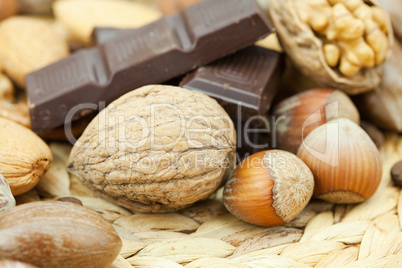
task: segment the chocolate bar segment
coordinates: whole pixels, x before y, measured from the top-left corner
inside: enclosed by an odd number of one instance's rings
[[[251,119],[254,116],[265,116],[277,91],[277,87],[282,74],[283,66],[283,61],[281,53],[256,46],[252,46],[226,57],[206,66],[201,67],[185,76],[179,85],[185,88],[200,91],[216,99],[223,107],[233,119],[239,120],[244,122]]]
[[[237,156],[238,162],[259,151],[270,149],[270,134],[271,130],[266,115],[271,105],[271,103],[276,93],[279,82],[282,76],[284,64],[283,54],[257,46],[252,46],[247,48],[200,68],[193,72],[186,75],[179,85],[185,88],[200,91],[216,99],[228,113],[234,121],[237,133]]]
[[[171,17],[166,17],[126,34],[120,34],[112,39],[94,48],[80,51],[65,59],[30,74],[26,78],[28,98],[29,98],[32,128],[36,133],[62,125],[69,117],[78,118],[87,113],[88,109],[96,109],[103,101],[107,104],[124,94],[143,85],[161,83],[248,46],[272,31],[263,12],[254,0],[204,0]]]
[[[92,33],[91,38],[91,42],[95,45],[99,45],[104,43],[114,38],[123,33],[124,34],[129,34],[136,31],[136,29],[126,29],[111,27],[95,27]]]

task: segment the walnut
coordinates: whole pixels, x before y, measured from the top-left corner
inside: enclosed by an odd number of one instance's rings
[[[380,84],[383,69],[382,65],[391,53],[390,47],[393,41],[393,35],[389,15],[385,10],[379,7],[376,1],[361,0],[271,0],[270,13],[280,39],[285,50],[297,67],[301,69],[303,73],[322,85],[341,89],[352,95],[372,90]]]
[[[202,93],[172,86],[150,85],[135,90],[119,98],[98,114],[75,144],[70,155],[69,170],[89,187],[105,198],[133,211],[146,212],[165,212],[178,210],[189,206],[199,200],[208,198],[223,182],[233,169],[235,160],[236,136],[232,121],[222,107],[214,100]]]

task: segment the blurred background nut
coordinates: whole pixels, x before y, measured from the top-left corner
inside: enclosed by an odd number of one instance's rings
[[[402,73],[402,41],[395,40],[392,51],[393,55],[384,65],[384,72],[380,86],[374,90],[354,97],[353,100],[361,113],[362,117],[363,118],[381,128],[387,130],[396,131],[402,133],[402,79],[401,81]]]
[[[158,2],[158,6],[161,11],[164,15],[171,15],[177,13],[181,11],[187,7],[191,5],[200,1],[202,0],[159,0]]]
[[[297,67],[308,76],[321,85],[342,89],[349,94],[357,94],[374,89],[381,82],[381,65],[391,53],[389,48],[392,43],[393,37],[389,14],[383,9],[378,6],[376,2],[359,0],[354,1],[328,0],[272,0],[270,6],[270,14],[284,49]]]
[[[361,121],[360,123],[360,127],[367,133],[379,150],[381,148],[385,141],[385,137],[382,131],[377,128],[376,126],[371,123],[365,121]]]
[[[5,101],[13,102],[15,98],[14,95],[14,87],[12,83],[8,77],[1,73],[0,74],[0,100],[7,100]]]
[[[0,21],[17,14],[19,10],[18,0],[0,0]]]
[[[0,268],[36,268],[38,267],[30,264],[17,261],[11,260],[3,260],[1,261],[0,262]]]
[[[402,161],[400,161],[396,163],[392,166],[391,173],[391,178],[395,185],[402,187]]]
[[[400,39],[402,42],[402,1],[400,0],[378,0],[379,3],[390,13],[391,17],[392,24],[396,37]]]
[[[30,121],[29,112],[26,101],[21,101],[17,103],[12,103],[7,101],[1,100],[0,101],[0,118],[3,118],[8,119],[24,126],[28,128],[30,128]]]
[[[24,14],[39,15],[50,15],[52,12],[52,4],[55,0],[16,0],[18,1],[20,13]]]
[[[53,9],[56,19],[62,23],[68,30],[73,38],[78,42],[85,44],[89,44],[92,31],[95,26],[103,26],[123,28],[134,28],[142,26],[156,20],[161,17],[161,13],[157,10],[142,4],[128,1],[118,0],[59,0],[54,3]]]
[[[7,258],[31,263],[40,267],[105,267],[112,263],[117,256],[122,246],[121,240],[111,224],[106,221],[100,214],[76,204],[54,201],[43,201],[24,204],[3,212],[0,219],[0,259]]]
[[[25,82],[25,75],[30,72],[45,66],[58,60],[68,55],[68,47],[66,41],[54,31],[50,25],[38,19],[25,17],[19,17],[15,16],[0,23],[0,58],[5,73],[20,86],[24,88]]]
[[[52,158],[51,152],[48,146],[34,133],[29,129],[14,122],[0,117],[0,172],[7,180],[10,186],[13,195],[23,194],[33,188],[38,182],[41,177],[49,168]]]
[[[14,198],[12,194],[8,183],[6,179],[0,174],[0,212],[11,208],[14,207],[15,207],[16,203]]]
[[[104,198],[130,210],[144,212],[164,212],[178,210],[189,206],[197,201],[208,198],[223,182],[232,171],[235,163],[236,135],[232,121],[223,108],[213,99],[202,93],[172,86],[150,85],[129,92],[113,102],[92,121],[75,144],[71,152],[68,167],[69,171]],[[120,121],[112,119],[120,117]]]
[[[340,117],[349,119],[358,124],[360,123],[360,116],[357,109],[349,97],[341,91],[330,89],[321,88],[317,89],[313,89],[299,93],[280,102],[275,108],[273,114],[275,118],[277,135],[276,138],[278,148],[296,153],[305,137],[314,129],[323,124],[329,121]]]

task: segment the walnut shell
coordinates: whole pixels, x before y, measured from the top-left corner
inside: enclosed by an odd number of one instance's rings
[[[199,200],[205,199],[215,191],[234,168],[235,160],[236,136],[233,123],[222,107],[214,100],[202,93],[172,86],[151,85],[134,90],[113,102],[92,121],[74,146],[70,155],[69,170],[90,188],[101,194],[101,196],[133,211],[148,212],[165,212],[178,210],[189,206]]]
[[[98,213],[76,204],[54,201],[43,201],[30,203],[18,206],[12,209],[2,212],[0,220],[0,259],[12,259],[30,263],[40,267],[105,267],[113,262],[122,247],[122,241],[112,226]]]
[[[278,36],[285,51],[289,56],[295,65],[306,75],[322,86],[336,88],[342,90],[351,95],[362,93],[375,89],[381,83],[381,75],[383,71],[382,65],[378,65],[371,68],[367,68],[361,69],[355,76],[345,76],[335,69],[330,67],[326,62],[324,57],[323,48],[324,43],[314,32],[311,27],[302,20],[297,11],[297,0],[272,0],[270,4],[270,15],[275,26]],[[388,17],[388,34],[389,42],[392,46],[393,40],[393,34],[389,16]],[[378,6],[377,2],[373,0],[366,0],[363,2]],[[390,56],[391,52],[389,49],[386,55]]]
[[[0,117],[0,172],[7,180],[14,196],[24,193],[35,187],[42,175],[49,169],[52,159],[52,154],[47,144],[29,129],[15,122]]]

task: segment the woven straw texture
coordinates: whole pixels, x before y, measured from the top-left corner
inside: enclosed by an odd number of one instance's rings
[[[85,206],[101,213],[108,221],[112,222],[123,240],[123,247],[120,254],[111,267],[281,267],[402,267],[402,197],[401,190],[393,185],[390,178],[390,170],[393,164],[402,159],[402,137],[395,134],[387,134],[385,143],[380,150],[383,158],[383,177],[379,190],[369,201],[356,205],[334,205],[313,199],[297,218],[285,226],[265,228],[248,224],[234,217],[226,211],[222,203],[222,189],[209,199],[176,213],[162,214],[133,214],[122,208],[96,197],[74,177],[70,177],[66,170],[66,164],[71,147],[67,145],[54,143],[51,147],[55,160],[50,170],[35,189],[16,198],[18,204],[40,200],[39,196],[46,196],[42,200],[66,196],[73,196],[79,198]]]

